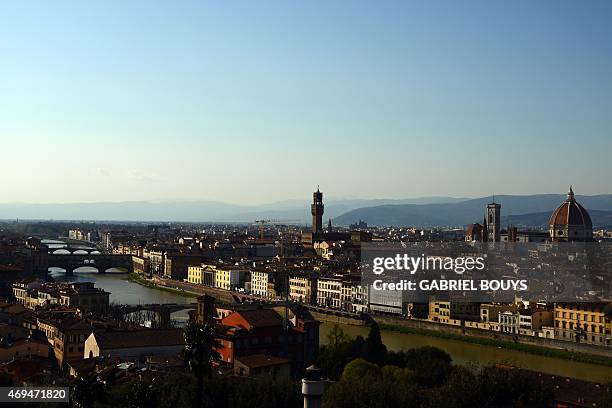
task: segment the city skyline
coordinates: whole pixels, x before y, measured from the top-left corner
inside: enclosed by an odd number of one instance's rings
[[[239,204],[260,204],[305,197],[319,183],[329,196],[396,199],[432,196],[479,197],[497,194],[564,193],[570,183],[583,195],[612,193],[604,175],[612,173],[609,109],[612,104],[612,52],[610,20],[612,5],[607,2],[518,2],[507,4],[474,1],[460,5],[453,3],[386,2],[382,5],[343,3],[202,5],[195,2],[159,3],[17,4],[3,6],[0,47],[5,57],[0,83],[4,97],[0,103],[0,132],[3,136],[0,187],[3,192],[0,202],[38,203],[214,200]]]
[[[612,407],[612,159],[612,24],[612,0],[539,0],[442,0],[209,2],[148,0],[2,2],[0,22],[0,402],[65,404],[76,407],[273,407],[296,408],[520,406]]]

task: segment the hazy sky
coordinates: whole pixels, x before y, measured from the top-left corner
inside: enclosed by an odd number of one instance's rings
[[[612,23],[612,1],[337,1],[162,2],[150,1],[29,1],[1,2],[0,13],[0,202],[43,202],[212,199],[246,204],[309,196],[318,183],[327,196],[347,196],[401,198],[435,195],[471,197],[496,194],[563,193],[571,182],[578,194],[612,193]]]

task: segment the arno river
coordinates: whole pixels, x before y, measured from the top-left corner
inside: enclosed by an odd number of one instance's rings
[[[94,281],[95,285],[111,293],[110,298],[111,303],[136,305],[137,304],[172,303],[178,303],[178,304],[195,302],[195,298],[190,298],[177,295],[164,291],[152,289],[127,280],[127,274],[120,272],[108,272],[105,274],[98,274],[94,268],[89,269],[84,267],[80,269],[71,276],[65,276],[64,272],[59,270],[51,270],[50,275],[57,281]],[[172,318],[180,323],[186,321],[188,317],[187,311],[173,313]]]
[[[382,337],[383,341],[389,350],[395,351],[428,345],[437,347],[444,350],[451,355],[455,363],[479,366],[497,363],[509,364],[541,372],[599,382],[606,382],[612,380],[612,368],[608,367],[528,354],[513,350],[501,349],[495,347],[479,345],[464,342],[417,335],[382,331]],[[194,298],[189,298],[142,286],[136,283],[128,281],[125,273],[109,273],[102,275],[92,272],[77,272],[71,277],[66,278],[63,272],[54,271],[50,274],[58,281],[70,280],[89,281],[94,281],[97,286],[111,292],[110,301],[115,303],[134,304],[161,303],[187,303],[194,302]],[[342,325],[344,332],[350,336],[354,337],[358,335],[367,336],[368,331],[366,327]],[[325,321],[320,327],[320,337],[322,345],[327,342],[327,335],[334,325]],[[187,312],[173,313],[173,319],[183,323],[187,318]],[[78,271],[85,271],[84,267]]]

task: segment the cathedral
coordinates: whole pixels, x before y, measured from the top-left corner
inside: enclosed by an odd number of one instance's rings
[[[576,201],[571,185],[566,199],[553,213],[549,222],[549,231],[551,240],[557,242],[580,241],[591,241],[593,238],[593,228],[591,219],[588,213],[584,207]]]
[[[484,219],[482,224],[478,223],[468,225],[465,236],[465,241],[472,242],[544,242],[548,241],[557,242],[587,242],[593,240],[592,221],[586,209],[576,201],[571,185],[566,199],[554,211],[549,220],[547,232],[539,231],[518,231],[516,227],[510,226],[505,230],[501,230],[500,226],[501,212],[501,204],[493,202],[487,205]]]

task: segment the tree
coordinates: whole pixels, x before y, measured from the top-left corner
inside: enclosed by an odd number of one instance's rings
[[[414,382],[415,375],[413,371],[407,368],[401,368],[397,366],[385,365],[381,370],[382,377],[385,382],[391,384],[396,383],[394,384],[409,383]]]
[[[388,396],[390,389],[381,381],[370,382],[361,380],[356,383],[352,383],[341,381],[334,383],[326,389],[323,398],[323,408],[386,408],[394,406],[401,406],[394,403]]]
[[[215,348],[219,346],[216,336],[216,329],[214,325],[208,324],[203,324],[191,321],[187,324],[184,329],[185,347],[183,351],[183,355],[186,364],[194,373],[197,379],[196,401],[194,406],[201,407],[203,399],[203,386],[205,377],[209,377],[212,372],[212,363],[220,359],[220,357]]]
[[[553,395],[552,390],[544,387],[535,373],[517,369],[508,370],[496,367],[489,367],[483,369],[480,374],[479,380],[480,384],[480,395],[482,399],[481,407],[535,407],[550,406],[553,399]]]
[[[81,376],[74,380],[70,387],[71,394],[70,397],[70,401],[74,408],[89,408],[94,407],[96,402],[103,401],[106,399],[106,391],[102,383],[98,382],[97,375],[93,374]]]
[[[327,377],[335,380],[340,377],[346,364],[353,360],[362,356],[365,345],[365,341],[362,336],[358,336],[353,340],[346,339],[343,341],[338,343],[334,346],[323,347],[317,357],[317,364],[324,372]]]
[[[397,402],[393,405],[404,407],[421,406],[419,392],[419,386],[415,378],[415,373],[411,370],[407,368],[402,368],[395,366],[384,366],[381,370],[383,384],[392,391],[392,399]]]
[[[363,353],[364,358],[371,362],[381,365],[383,364],[386,358],[387,352],[387,348],[383,343],[381,338],[380,329],[377,323],[373,323],[370,328],[370,330],[365,342]]]
[[[347,364],[339,381],[331,385],[326,391],[323,397],[324,406],[336,408],[385,408],[393,406],[404,407],[414,407],[419,406],[419,401],[415,396],[417,389],[415,383],[411,379],[411,370],[384,366],[382,370],[375,364],[360,358],[354,360]]]
[[[369,381],[379,381],[382,377],[381,369],[375,364],[367,361],[361,358],[358,358],[348,363],[345,367],[341,377],[341,381],[354,383],[362,380]]]
[[[448,380],[443,386],[436,388],[430,390],[426,407],[446,407],[469,408],[481,405],[481,399],[479,384],[475,374],[470,369],[459,366],[454,366]]]
[[[252,379],[233,379],[238,383],[233,392],[229,394],[228,408],[265,408],[269,407],[302,408],[304,403],[299,386],[287,379],[273,379],[270,375]]]
[[[147,408],[156,406],[156,405],[159,400],[159,388],[158,383],[155,378],[150,379],[146,378],[139,378],[136,380],[131,382],[124,400],[125,406],[127,408]]]
[[[327,336],[328,340],[328,346],[336,348],[341,344],[347,342],[348,338],[342,329],[339,324],[335,324],[332,329]]]
[[[156,405],[160,408],[190,408],[194,406],[196,399],[196,379],[192,372],[183,370],[173,370],[164,378],[159,387],[160,391],[159,403]]]

